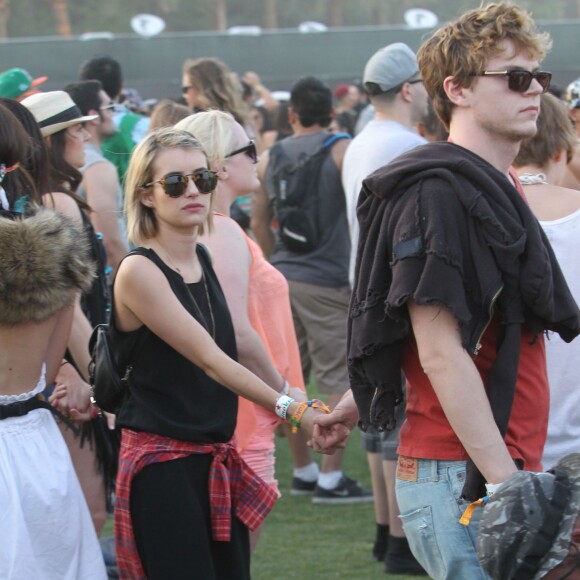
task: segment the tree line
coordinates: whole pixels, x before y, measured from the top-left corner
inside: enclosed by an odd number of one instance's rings
[[[295,28],[300,22],[314,20],[333,27],[377,25],[404,25],[404,12],[411,8],[425,8],[434,12],[442,22],[452,19],[462,12],[480,5],[479,0],[348,0],[114,0],[0,0],[0,38],[57,35],[67,37],[88,32],[107,31],[114,33],[131,33],[130,18],[139,13],[151,13],[162,17],[166,23],[165,32],[207,31],[226,31],[230,26],[257,25],[265,29]],[[548,3],[543,0],[524,0],[518,3],[531,10],[537,19],[576,19],[580,17],[580,0],[558,0]]]

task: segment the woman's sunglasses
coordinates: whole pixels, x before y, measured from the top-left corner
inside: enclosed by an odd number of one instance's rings
[[[550,86],[552,75],[550,72],[540,71],[533,72],[522,70],[513,70],[509,71],[483,71],[482,73],[471,75],[474,76],[506,76],[508,79],[508,88],[515,92],[522,93],[528,90],[533,80],[536,79],[541,86],[544,94],[546,93]]]
[[[144,188],[160,183],[165,193],[172,198],[177,198],[181,196],[186,192],[190,178],[195,183],[197,190],[203,194],[208,194],[215,190],[217,185],[218,177],[216,172],[206,169],[202,169],[189,174],[171,174],[159,180],[145,184]]]
[[[258,156],[255,142],[252,140],[250,140],[249,144],[245,146],[228,153],[225,157],[229,158],[240,153],[243,153],[249,157],[255,165],[258,161]]]

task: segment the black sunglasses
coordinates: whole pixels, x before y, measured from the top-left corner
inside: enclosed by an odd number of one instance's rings
[[[508,79],[508,87],[511,91],[522,93],[528,90],[533,80],[536,79],[542,88],[542,92],[546,93],[550,86],[552,75],[550,72],[540,71],[533,72],[522,70],[513,70],[509,71],[483,71],[482,73],[471,75],[474,76],[506,76]]]
[[[229,158],[240,153],[244,153],[246,155],[251,159],[254,164],[258,162],[258,156],[255,142],[252,140],[250,140],[249,144],[245,146],[228,153],[225,157]]]
[[[185,94],[187,93],[190,88],[193,88],[190,86],[182,86],[182,93]]]
[[[165,193],[172,198],[177,198],[181,196],[186,192],[190,177],[200,194],[208,194],[215,190],[217,185],[218,177],[216,172],[206,169],[202,169],[189,174],[171,174],[159,180],[145,184],[144,188],[160,183]]]

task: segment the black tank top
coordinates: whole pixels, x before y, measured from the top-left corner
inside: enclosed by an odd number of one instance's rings
[[[212,379],[196,366],[145,327],[132,332],[122,332],[115,328],[113,315],[110,322],[112,346],[118,360],[126,360],[133,345],[137,343],[142,345],[132,358],[133,368],[129,380],[130,392],[116,420],[119,426],[198,443],[226,442],[232,437],[235,429],[238,403],[237,395]],[[237,352],[233,325],[226,301],[212,266],[206,249],[198,244],[197,253],[207,285],[215,323],[215,342],[230,357],[237,361]],[[178,273],[167,266],[152,249],[139,248],[131,252],[145,256],[155,263],[166,276],[174,293],[181,303],[193,317],[212,333],[211,317],[203,279],[199,283],[186,284]],[[193,295],[201,313],[197,309],[189,293]],[[142,333],[149,334],[143,338]]]

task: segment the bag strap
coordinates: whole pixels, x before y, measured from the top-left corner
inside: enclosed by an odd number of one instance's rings
[[[351,135],[346,132],[341,132],[336,134],[332,134],[327,137],[323,143],[323,148],[325,149],[329,148],[336,142],[343,139],[351,140]]]
[[[127,357],[126,356],[127,361],[123,366],[126,368],[133,363],[134,359],[136,358],[135,353],[138,355],[141,348],[148,338],[151,331],[143,324],[144,329],[138,329],[139,334],[132,346]],[[114,299],[114,283],[116,279],[116,273],[113,282],[110,302],[111,306],[111,309],[108,327],[112,326],[110,325],[112,320],[114,325],[115,302]],[[149,258],[148,251],[147,249],[139,247],[132,250],[123,257],[123,260],[129,256],[134,255],[141,255]]]

